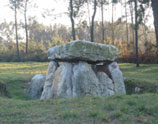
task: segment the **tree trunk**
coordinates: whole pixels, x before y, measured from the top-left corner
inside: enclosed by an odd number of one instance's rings
[[[26,50],[25,51],[27,55],[28,51],[28,31],[27,18],[27,0],[25,2],[24,18],[25,20],[25,28],[26,42]]]
[[[90,30],[91,34],[91,42],[94,42],[94,21],[96,13],[97,7],[97,2],[98,1],[94,0],[94,10],[92,18],[91,26]]]
[[[15,9],[14,7],[15,11],[14,9],[15,13],[15,27],[16,39],[16,43],[17,53],[17,57],[19,63],[20,61],[20,57],[19,48],[18,37],[18,33],[17,29],[18,31],[17,26],[17,4],[15,0],[15,7],[14,5]]]
[[[89,27],[90,27],[91,20],[90,17],[91,19],[90,14],[90,10],[89,5],[89,1],[87,1],[87,3],[88,15]]]
[[[154,19],[155,35],[156,35],[156,46],[158,50],[158,0],[151,0],[152,2],[152,6]]]
[[[101,7],[101,11],[102,23],[102,42],[103,44],[105,39],[104,36],[104,31],[105,33],[104,24],[104,9],[103,2],[102,0]]]
[[[90,28],[91,38],[91,42],[94,42],[94,21],[97,9],[97,2],[98,1],[94,0],[94,9],[92,17],[91,27]],[[92,63],[91,67],[94,71],[95,66],[95,64],[94,66]]]
[[[113,18],[114,14],[114,3],[112,3],[112,42],[114,45],[114,16]]]
[[[126,22],[126,30],[127,42],[128,44],[128,38],[129,40],[128,35],[128,27],[127,14],[127,1],[125,0],[125,10]]]
[[[130,5],[130,9],[131,19],[132,27],[131,25],[132,29],[132,34],[133,46],[133,50],[135,47],[135,39],[134,26],[134,18],[133,9],[133,5],[131,1]]]
[[[139,67],[139,61],[138,48],[138,25],[139,27],[138,20],[138,15],[137,4],[137,0],[133,1],[135,2],[135,34],[136,48],[136,67]]]
[[[76,40],[75,27],[74,28],[75,24],[73,16],[74,12],[73,11],[73,0],[70,0],[70,18],[72,26],[72,34],[73,40]]]

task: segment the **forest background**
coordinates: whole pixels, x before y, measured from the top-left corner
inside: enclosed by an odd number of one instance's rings
[[[12,62],[19,61],[21,62],[26,61],[47,61],[47,50],[52,47],[58,45],[64,44],[73,40],[87,40],[92,41],[98,43],[102,43],[116,45],[119,50],[119,55],[118,62],[137,62],[139,57],[139,63],[158,63],[157,46],[157,28],[158,19],[156,18],[158,14],[153,11],[158,8],[158,7],[155,7],[157,3],[156,0],[89,0],[62,0],[53,2],[57,5],[60,3],[65,4],[66,10],[61,13],[57,13],[55,10],[59,7],[49,8],[43,8],[39,13],[39,15],[32,15],[29,11],[38,11],[39,8],[38,1],[34,0],[8,0],[6,7],[13,13],[12,20],[8,18],[1,20],[0,25],[0,61]],[[42,18],[44,20],[48,20],[51,23],[41,22]],[[58,18],[63,21],[58,22]],[[66,22],[67,20],[71,23],[68,24]],[[39,20],[38,16],[42,16]],[[151,25],[151,21],[155,22]],[[70,20],[66,19],[67,16]],[[153,4],[154,1],[156,4]]]

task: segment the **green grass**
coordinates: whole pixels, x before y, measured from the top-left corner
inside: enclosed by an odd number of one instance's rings
[[[123,72],[125,78],[129,79],[133,79],[138,81],[141,82],[157,83],[158,83],[158,64],[141,64],[139,68],[137,68],[135,64],[123,63],[124,64],[119,64],[120,67]]]
[[[103,124],[107,123],[128,124],[158,124],[158,94],[148,94],[119,96],[115,96],[104,98],[88,97],[67,99],[57,98],[43,101],[37,100],[28,100],[25,93],[28,87],[26,85],[33,75],[38,73],[45,74],[47,69],[48,63],[41,63],[30,62],[26,63],[0,63],[0,82],[3,82],[3,84],[6,84],[8,90],[12,98],[11,99],[5,98],[0,98],[0,124],[47,124]],[[123,72],[124,76],[128,81],[126,86],[133,86],[131,87],[140,86],[145,86],[150,88],[152,91],[158,83],[158,65],[143,65],[139,68],[135,68],[135,64],[120,64],[120,67]]]
[[[38,73],[45,74],[47,69],[48,63],[30,62],[26,62],[28,63],[0,63],[0,80],[17,79],[27,80],[33,76],[33,75]],[[136,68],[135,64],[123,63],[124,64],[119,64],[120,67],[123,72],[124,76],[128,79],[134,79],[138,81],[143,81],[147,82],[158,83],[158,64],[141,64],[139,68]]]
[[[158,93],[158,64],[141,64],[139,68],[138,67],[137,69],[135,64],[123,63],[124,64],[119,64],[124,76],[125,80],[126,89],[128,94],[132,94],[135,93],[135,88],[138,87],[141,89],[140,92],[141,93]]]
[[[146,124],[157,124],[158,122],[157,117],[158,119],[158,95],[150,94],[144,95],[121,96],[114,96],[106,98],[85,97],[81,98],[63,99],[54,99],[42,101],[38,100],[32,100],[28,101],[9,99],[0,98],[0,122],[6,124],[13,124],[11,123],[22,124],[24,123],[29,124],[31,123],[38,124],[42,123],[47,124],[78,124],[82,123],[89,124],[99,124],[112,123],[123,124],[121,123],[128,124],[133,124],[137,123]],[[111,110],[110,104],[113,106]]]
[[[26,99],[25,94],[23,89],[27,88],[27,83],[33,76],[34,75],[39,73],[42,74],[46,74],[47,66],[48,68],[48,63],[31,62],[21,63],[16,63],[12,62],[14,63],[0,63],[0,81],[1,81],[6,84],[7,84],[7,87],[12,97],[18,99]],[[135,64],[123,63],[124,64],[119,64],[120,67],[126,80],[125,81],[127,92],[129,94],[134,93],[134,91],[135,87],[139,87],[142,89],[141,92],[142,93],[153,93],[158,92],[158,65],[156,64],[141,64],[139,68],[136,68]]]
[[[23,80],[27,80],[33,76],[35,74],[39,74],[37,73],[44,74],[45,74],[47,69],[48,63],[44,63],[34,62],[20,63],[13,62],[9,63],[0,63],[0,80],[9,80],[7,79],[16,80],[16,79],[20,80],[18,79]]]
[[[8,90],[12,98],[21,99],[27,99],[25,94],[26,94],[24,89],[28,90],[27,89],[27,82],[34,76],[32,75],[39,74],[46,74],[46,70],[47,70],[48,63],[39,63],[35,62],[19,63],[13,62],[11,63],[0,63],[0,82],[2,82],[7,85]]]

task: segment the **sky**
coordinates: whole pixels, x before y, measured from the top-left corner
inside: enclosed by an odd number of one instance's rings
[[[44,24],[47,25],[52,25],[56,23],[57,24],[64,24],[68,26],[71,26],[70,20],[67,14],[62,14],[61,18],[60,16],[56,17],[56,19],[52,18],[54,17],[49,17],[43,18],[42,13],[47,9],[51,10],[54,9],[54,10],[52,13],[52,14],[57,15],[61,13],[63,13],[67,12],[68,8],[67,10],[69,3],[68,5],[68,0],[66,3],[65,1],[67,0],[35,0],[33,1],[37,4],[38,8],[30,9],[28,13],[29,16],[36,16],[36,18],[39,22]],[[7,22],[14,21],[14,13],[8,6],[9,2],[8,1],[10,0],[0,0],[0,22],[3,22],[5,19]],[[114,20],[117,20],[121,15],[121,13],[124,13],[124,9],[122,7],[122,10],[120,5],[117,5],[115,9]],[[111,6],[106,6],[105,13],[104,11],[105,20],[107,21],[111,21]],[[153,22],[152,11],[150,10],[147,12],[150,13],[151,16],[147,24],[152,27],[153,27]],[[99,21],[101,16],[101,12],[99,8],[98,8],[95,20]],[[83,20],[87,20],[88,13],[85,13],[85,16],[81,19]],[[23,19],[23,15],[19,13],[17,14],[19,15],[18,17],[19,19]],[[91,9],[90,9],[91,11],[93,10]],[[57,1],[59,2],[54,2]],[[106,11],[107,10],[109,11]],[[130,18],[129,19],[130,21]]]

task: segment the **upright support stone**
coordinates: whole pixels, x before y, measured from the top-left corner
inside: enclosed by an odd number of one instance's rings
[[[114,88],[115,94],[126,94],[126,92],[124,82],[123,75],[119,68],[118,64],[116,63],[118,62],[114,62],[109,65],[109,70],[112,76],[112,78],[114,82]]]
[[[112,81],[105,72],[97,72],[97,78],[99,79],[101,92],[102,92],[102,96],[109,96],[114,95],[114,85]]]
[[[59,67],[55,73],[55,78],[53,80],[53,84],[51,88],[51,91],[50,91],[53,97],[72,97],[72,78],[71,80],[72,74],[72,70],[73,64],[65,62],[66,63],[64,63]]]
[[[49,64],[46,76],[46,82],[45,80],[43,91],[40,99],[43,100],[43,99],[47,99],[52,97],[50,93],[52,93],[50,91],[52,86],[54,77],[55,75],[55,71],[57,70],[58,64],[57,62],[53,61],[52,60]]]
[[[88,63],[84,62],[79,62],[79,63],[74,65],[73,72],[72,80],[73,88],[73,97],[88,96],[101,96],[101,93],[99,85],[99,81],[96,76],[93,70],[89,67],[88,68]]]

